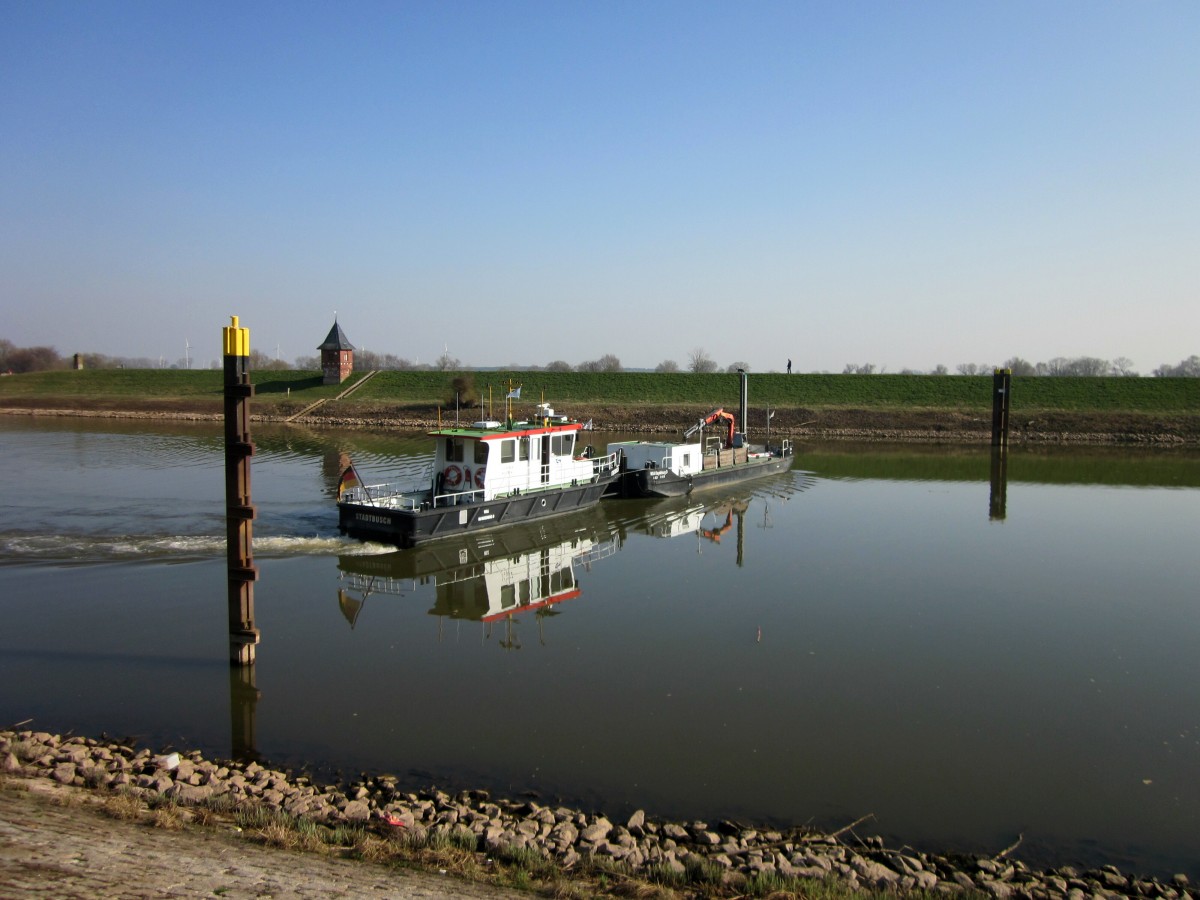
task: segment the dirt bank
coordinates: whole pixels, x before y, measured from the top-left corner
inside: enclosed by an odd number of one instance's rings
[[[901,409],[807,408],[779,408],[771,422],[771,435],[801,439],[960,443],[977,443],[990,441],[991,417],[971,410]],[[1015,443],[1094,444],[1172,447],[1200,445],[1200,413],[1175,413],[1039,411],[1013,416],[1010,439]],[[11,401],[0,414],[162,419],[194,421],[219,420],[222,413],[209,401],[149,400],[56,402],[52,400],[24,399]],[[427,429],[439,424],[436,406],[340,402],[324,404],[297,420],[305,424],[352,428]],[[569,413],[581,421],[591,420],[597,430],[609,432],[677,434],[707,411],[697,407],[572,404]],[[301,411],[302,405],[264,404],[252,406],[252,420],[259,422],[284,422]],[[751,407],[749,418],[755,439],[761,440],[762,431],[756,423],[766,420],[764,411]]]

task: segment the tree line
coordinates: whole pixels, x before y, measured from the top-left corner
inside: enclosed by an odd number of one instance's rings
[[[955,372],[961,375],[979,375],[990,374],[997,368],[1010,369],[1013,376],[1140,377],[1140,373],[1134,370],[1132,361],[1124,357],[1109,360],[1093,357],[1056,357],[1048,361],[1035,363],[1014,356],[1000,365],[966,363],[957,365]],[[1176,365],[1164,364],[1154,369],[1150,374],[1155,377],[1200,377],[1200,356],[1193,355]],[[881,374],[885,371],[872,364],[858,364],[850,363],[843,369],[843,374]],[[927,372],[908,369],[901,370],[899,374],[950,375],[949,370],[942,364]]]
[[[1015,376],[1140,377],[1131,360],[1121,357],[1111,360],[1089,357],[1059,357],[1035,364],[1014,355],[998,367],[1010,369]],[[19,347],[9,340],[0,339],[0,373],[14,374],[72,368],[76,356],[63,357],[53,346]],[[354,366],[358,370],[419,370],[460,371],[471,368],[446,351],[431,363],[418,363],[390,354],[356,349]],[[77,354],[81,366],[86,369],[135,368],[198,368],[196,360],[187,358],[168,363],[164,358],[118,357],[95,353]],[[670,359],[660,362],[653,371],[663,373],[690,372],[701,373],[752,371],[748,363],[738,360],[721,367],[702,346],[690,351],[684,367]],[[508,369],[523,371],[582,372],[625,372],[618,355],[606,354],[601,357],[572,364],[559,358],[543,365],[509,364]],[[1155,377],[1200,377],[1200,355],[1193,355],[1175,365],[1163,364],[1148,373]],[[286,361],[271,357],[259,350],[251,350],[250,365],[253,370],[288,370],[294,367]],[[990,364],[963,363],[955,367],[955,373],[961,375],[991,374],[996,367]],[[887,368],[869,364],[847,363],[842,374],[885,374]],[[295,360],[294,368],[305,371],[320,370],[318,356],[302,356]],[[944,364],[927,371],[904,369],[897,374],[952,375]],[[219,360],[207,363],[209,368],[219,368]]]

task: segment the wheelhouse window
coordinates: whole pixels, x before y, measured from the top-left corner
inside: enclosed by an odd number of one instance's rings
[[[516,446],[518,441],[514,439],[507,439],[500,442],[500,463],[511,463],[515,461]],[[520,442],[524,447],[524,442]]]
[[[445,458],[447,462],[463,462],[465,457],[464,450],[464,440],[456,438],[446,438]]]
[[[478,465],[484,465],[487,463],[488,451],[487,443],[483,441],[474,441],[474,462]]]
[[[568,456],[572,454],[574,445],[575,434],[557,434],[552,437],[552,442],[551,449],[553,454],[557,456]]]

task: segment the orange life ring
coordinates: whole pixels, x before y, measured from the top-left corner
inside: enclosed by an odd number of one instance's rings
[[[474,478],[475,484],[478,489],[484,489],[485,473],[485,467],[481,466],[476,469]]]
[[[459,467],[453,464],[446,467],[444,471],[444,482],[447,487],[453,488],[458,486],[462,480],[462,473]]]

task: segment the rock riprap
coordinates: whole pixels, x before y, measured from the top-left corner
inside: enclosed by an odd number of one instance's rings
[[[256,807],[330,826],[361,825],[387,833],[396,828],[415,838],[444,835],[483,854],[533,853],[565,870],[597,862],[651,881],[699,871],[704,879],[731,883],[758,878],[837,879],[848,885],[904,891],[977,892],[1000,898],[1198,897],[1185,875],[1168,880],[1128,876],[1112,866],[1082,872],[1070,867],[1037,871],[1006,855],[973,858],[888,848],[880,837],[854,838],[853,846],[840,836],[808,831],[757,830],[734,822],[656,822],[639,809],[624,822],[570,808],[492,797],[487,791],[402,791],[393,777],[381,776],[346,785],[319,785],[257,764],[210,761],[197,752],[158,753],[103,740],[30,731],[0,731],[0,772],[16,776],[48,778],[65,785],[120,792],[151,801],[230,809]]]

